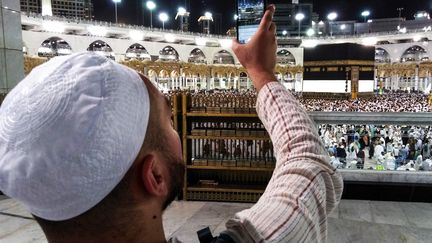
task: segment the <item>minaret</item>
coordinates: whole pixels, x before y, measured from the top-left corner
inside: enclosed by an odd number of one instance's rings
[[[181,7],[178,10],[177,14],[175,19],[179,21],[179,30],[181,31],[188,32],[189,30],[189,22],[190,12],[188,12],[185,8]]]
[[[210,12],[206,12],[204,16],[201,16],[198,20],[201,26],[202,33],[206,34],[210,34],[211,30],[211,22],[213,22],[213,17],[211,13]]]
[[[51,16],[53,15],[52,10],[52,4],[51,0],[42,0],[42,16]]]

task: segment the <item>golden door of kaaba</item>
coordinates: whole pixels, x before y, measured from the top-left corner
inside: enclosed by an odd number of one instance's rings
[[[359,86],[359,80],[360,70],[359,66],[354,66],[352,67],[351,68],[351,99],[356,99],[358,98]]]

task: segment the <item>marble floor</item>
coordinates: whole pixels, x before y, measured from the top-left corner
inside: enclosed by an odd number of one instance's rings
[[[432,236],[432,204],[420,203],[387,202],[373,201],[365,201],[343,200],[335,211],[329,217],[328,242],[335,243],[361,242],[374,243],[390,242],[394,243],[403,242],[431,242]],[[205,202],[174,202],[164,215],[164,225],[167,238],[176,235],[185,243],[197,243],[196,231],[208,226],[215,235],[224,229],[224,223],[236,212],[249,207],[252,204]],[[17,202],[0,195],[0,242],[11,243],[25,243],[30,242],[47,243],[43,233],[37,224],[25,210]]]

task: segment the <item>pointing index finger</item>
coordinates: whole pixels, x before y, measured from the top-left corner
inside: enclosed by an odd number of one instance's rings
[[[273,15],[275,11],[275,6],[272,4],[268,6],[266,11],[261,21],[260,25],[260,29],[264,30],[268,30],[270,27],[272,23],[273,17]]]

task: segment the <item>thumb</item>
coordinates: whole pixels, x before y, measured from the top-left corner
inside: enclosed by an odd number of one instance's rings
[[[239,49],[239,47],[242,45],[236,38],[232,40],[232,48],[234,52]]]
[[[232,49],[234,53],[235,53],[237,57],[240,55],[241,51],[242,47],[243,49],[244,44],[241,44],[237,39],[233,39],[232,44]]]

